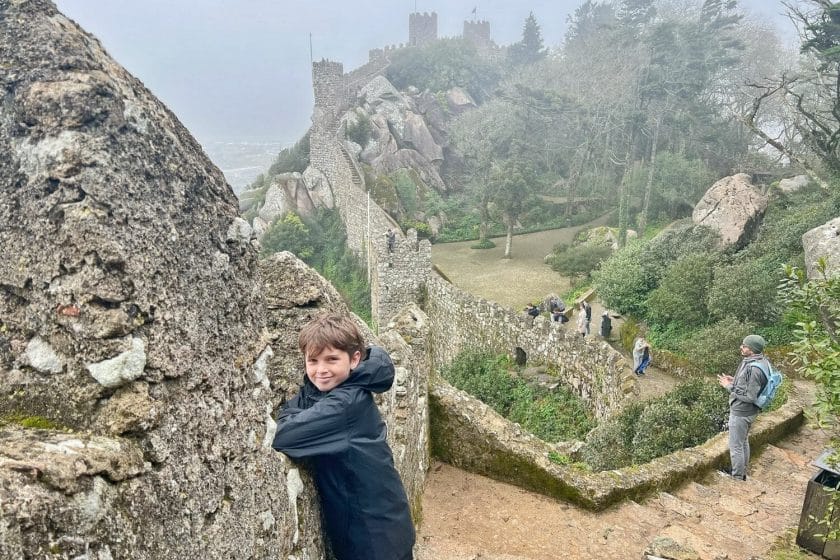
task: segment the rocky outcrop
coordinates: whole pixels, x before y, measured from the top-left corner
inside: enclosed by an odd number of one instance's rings
[[[420,103],[413,96],[401,94],[384,76],[378,76],[360,90],[361,107],[347,113],[342,120],[347,123],[354,123],[360,118],[369,118],[372,125],[372,138],[366,146],[359,146],[352,151],[361,161],[372,166],[376,173],[388,174],[401,169],[414,169],[426,185],[441,192],[446,191],[446,185],[440,175],[440,168],[444,159],[443,149],[440,144],[444,137],[441,129],[430,128],[419,106],[430,112],[429,98],[421,97]],[[440,120],[440,114],[436,110],[433,114]]]
[[[803,234],[802,240],[805,256],[806,271],[809,278],[817,278],[822,277],[817,267],[817,263],[820,258],[824,258],[826,262],[825,275],[829,277],[840,274],[840,216]]]
[[[747,243],[755,231],[767,206],[768,200],[751,184],[749,175],[741,173],[718,180],[704,195],[694,208],[692,219],[694,224],[707,226],[719,233],[722,245],[740,247]]]
[[[301,369],[294,334],[311,314],[322,308],[341,308],[340,297],[318,276],[290,256],[270,262],[260,271],[250,226],[238,216],[237,201],[223,177],[179,121],[144,86],[110,58],[99,43],[44,0],[0,1],[0,87],[4,97],[0,112],[0,296],[0,558],[82,557],[103,560],[113,558],[317,558],[323,555],[316,502],[307,474],[270,448],[273,412],[300,380]],[[415,503],[426,463],[422,369],[422,335],[413,335],[410,346],[398,332],[383,333],[401,368],[397,389],[384,396],[382,406]]]
[[[796,192],[802,189],[808,185],[810,181],[809,177],[806,175],[798,175],[793,177],[780,180],[778,186],[781,192],[788,194]]]
[[[173,114],[105,53],[100,44],[44,0],[0,3],[0,83],[4,97],[0,121],[0,244],[5,257],[0,265],[0,336],[3,348],[0,381],[0,484],[3,536],[0,557],[35,558],[48,553],[87,558],[266,557],[301,551],[316,555],[321,546],[316,531],[300,538],[290,517],[289,465],[264,445],[271,391],[254,381],[252,366],[262,350],[263,308],[255,279],[256,253],[237,213],[237,201],[221,174]],[[310,528],[318,513],[309,508]]]

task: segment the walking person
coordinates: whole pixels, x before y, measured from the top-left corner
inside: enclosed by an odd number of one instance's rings
[[[577,332],[581,334],[581,336],[585,338],[589,331],[589,323],[586,317],[586,314],[582,303],[581,308],[579,314],[577,322]]]
[[[637,376],[641,376],[645,374],[645,370],[651,362],[651,355],[650,346],[644,337],[639,337],[635,340],[633,350],[634,372]]]
[[[388,252],[392,253],[394,249],[396,241],[396,235],[392,228],[388,228],[386,233],[386,237]]]
[[[600,327],[600,336],[605,339],[609,339],[611,333],[612,327],[611,319],[609,316],[609,311],[605,310],[602,315]]]
[[[722,375],[718,376],[719,384],[729,391],[729,445],[731,469],[727,474],[737,480],[745,480],[750,457],[749,430],[760,409],[755,403],[757,398],[767,381],[764,371],[770,371],[770,365],[763,352],[767,342],[759,335],[751,334],[744,338],[740,346],[740,352],[743,358],[734,376]]]

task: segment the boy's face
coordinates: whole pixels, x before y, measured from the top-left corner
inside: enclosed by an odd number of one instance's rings
[[[322,392],[329,391],[342,383],[349,377],[351,369],[357,366],[361,358],[361,353],[357,351],[351,355],[343,351],[327,345],[317,356],[307,353],[305,357],[307,378]]]

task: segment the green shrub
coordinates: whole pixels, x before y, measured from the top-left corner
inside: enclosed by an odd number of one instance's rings
[[[420,91],[428,89],[432,92],[446,91],[456,86],[465,88],[473,98],[480,102],[487,98],[499,79],[499,69],[479,54],[474,45],[462,38],[455,39],[440,39],[422,47],[400,49],[392,54],[390,63],[386,71],[386,78],[399,89],[403,90],[410,86],[416,86]]]
[[[292,212],[288,212],[281,218],[276,219],[262,237],[261,242],[261,249],[263,256],[282,251],[289,251],[305,261],[313,255],[315,251],[310,235],[310,231],[298,215]]]
[[[587,437],[580,454],[594,470],[606,470],[644,463],[680,449],[700,444],[721,431],[728,415],[728,404],[725,392],[713,380],[699,379],[681,385],[662,397],[643,403],[634,403],[596,427]]]
[[[353,252],[346,246],[346,233],[337,210],[318,210],[313,217],[305,220],[293,213],[288,213],[281,219],[277,220],[263,237],[261,255],[264,257],[278,251],[288,250],[294,253],[305,262],[314,268],[336,288],[346,301],[350,309],[370,325],[372,320],[369,282],[367,280],[367,272]]]
[[[602,422],[587,435],[585,443],[580,452],[582,459],[596,471],[616,469],[632,464],[632,442],[636,432],[636,425],[645,405],[641,403],[631,403],[620,412],[607,420]]]
[[[443,377],[454,386],[469,393],[503,415],[507,414],[514,400],[514,392],[517,386],[516,379],[507,372],[511,361],[506,357],[495,356],[472,348],[460,353],[442,372]]]
[[[543,440],[551,442],[580,439],[594,426],[591,415],[579,399],[564,389],[549,390],[531,386],[510,371],[511,365],[507,357],[494,356],[482,351],[470,349],[459,354],[442,372],[443,377],[454,386],[471,394],[511,421],[519,423],[522,427]]]
[[[353,142],[364,148],[368,143],[372,137],[373,127],[370,119],[368,115],[362,111],[356,111],[354,120],[347,122],[345,130],[346,137]]]
[[[620,327],[619,338],[620,338],[621,346],[626,352],[631,352],[633,348],[635,340],[641,334],[641,329],[637,321],[632,317],[627,317]]]
[[[491,239],[486,239],[483,241],[470,246],[471,250],[472,249],[480,250],[491,249],[497,246]]]
[[[781,262],[786,262],[802,252],[801,238],[803,234],[813,228],[823,224],[836,216],[840,210],[840,194],[834,192],[826,194],[821,188],[792,194],[785,200],[775,201],[768,207],[754,242],[739,253],[739,257],[747,259],[768,258]]]
[[[594,242],[588,242],[568,247],[564,247],[552,253],[548,260],[549,267],[565,276],[587,276],[606,259],[612,254],[612,249],[609,244]]]
[[[648,300],[647,317],[654,323],[661,325],[675,323],[685,326],[697,326],[707,324],[708,312],[706,304],[707,296],[712,281],[713,269],[716,259],[714,255],[707,253],[692,253],[681,257],[668,269],[659,286],[651,294]]]
[[[643,316],[648,292],[654,287],[652,279],[647,276],[645,270],[640,261],[644,247],[643,242],[631,242],[623,249],[615,253],[601,264],[600,268],[592,272],[593,283],[601,299],[609,309],[613,309],[623,314],[628,314],[636,316]]]
[[[719,318],[732,315],[742,321],[758,324],[769,324],[779,316],[778,288],[784,277],[783,265],[773,257],[762,257],[757,259],[739,260],[733,264],[720,266],[715,269],[713,281],[708,296],[708,308],[713,318]]]
[[[742,322],[733,317],[727,317],[695,332],[680,345],[680,349],[687,359],[694,364],[702,371],[709,373],[718,373],[733,374],[741,358],[739,351],[740,344],[744,337],[754,331],[752,324]]]
[[[303,172],[309,164],[310,142],[310,136],[308,132],[292,148],[285,148],[281,150],[276,159],[270,167],[267,173],[268,178],[287,172]]]

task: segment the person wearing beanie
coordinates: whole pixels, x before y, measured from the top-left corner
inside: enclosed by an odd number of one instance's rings
[[[767,380],[759,364],[763,361],[764,371],[770,371],[770,365],[763,352],[767,342],[759,335],[752,334],[745,337],[740,346],[740,352],[743,358],[739,367],[734,376],[722,375],[718,376],[719,384],[729,391],[729,445],[731,468],[728,474],[738,480],[746,480],[746,474],[750,456],[749,430],[760,409],[755,402]]]

